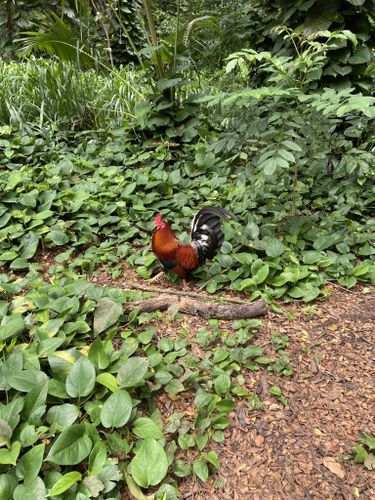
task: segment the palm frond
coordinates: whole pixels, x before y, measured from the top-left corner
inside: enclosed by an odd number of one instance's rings
[[[89,52],[89,48],[83,45],[67,23],[55,13],[51,11],[43,20],[40,24],[34,23],[39,31],[32,31],[22,32],[19,34],[24,36],[14,41],[20,45],[19,54],[22,56],[29,56],[33,53],[44,53],[50,55],[56,55],[60,60],[67,61],[78,64],[85,67],[94,65],[95,59]]]

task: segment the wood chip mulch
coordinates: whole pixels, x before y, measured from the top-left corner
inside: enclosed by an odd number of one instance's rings
[[[363,466],[343,461],[357,441],[361,430],[375,434],[375,288],[365,295],[359,287],[353,292],[335,290],[328,300],[314,305],[317,312],[311,315],[305,305],[293,304],[285,308],[295,316],[292,320],[270,313],[257,337],[256,344],[263,346],[276,330],[290,339],[287,351],[293,365],[293,374],[290,378],[276,376],[263,370],[259,372],[246,372],[247,388],[260,396],[264,403],[264,409],[250,412],[246,401],[240,401],[232,415],[232,424],[226,432],[226,439],[222,444],[213,446],[220,458],[222,468],[205,484],[191,477],[181,486],[182,498],[222,500],[303,499],[311,500],[360,498],[375,500],[375,471],[368,471]],[[279,386],[289,401],[285,407],[271,396],[268,389],[274,385]]]

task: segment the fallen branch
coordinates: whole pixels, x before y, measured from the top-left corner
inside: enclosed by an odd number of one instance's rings
[[[129,302],[124,304],[124,308],[126,312],[137,309],[143,312],[151,312],[157,310],[163,311],[173,307],[177,306],[179,312],[195,316],[199,316],[206,319],[211,318],[228,320],[237,319],[248,319],[267,314],[267,305],[264,299],[260,299],[251,303],[231,304],[209,303],[199,300],[194,300],[187,298],[171,295],[163,294],[157,297],[145,300]]]

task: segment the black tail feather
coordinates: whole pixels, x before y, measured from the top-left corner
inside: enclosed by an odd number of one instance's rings
[[[221,247],[224,240],[224,235],[221,228],[221,219],[225,219],[230,218],[235,219],[236,217],[224,208],[217,206],[209,206],[202,209],[196,214],[192,222],[191,231],[191,239],[197,250],[200,265],[206,260],[212,258],[217,254]]]

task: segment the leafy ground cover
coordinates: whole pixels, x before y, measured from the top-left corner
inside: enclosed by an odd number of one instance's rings
[[[124,144],[122,135],[118,138],[83,140],[77,148],[70,147],[62,140],[55,139],[54,148],[43,151],[45,144],[29,134],[13,136],[9,127],[2,127],[5,167],[0,173],[0,185],[3,194],[0,206],[0,236],[2,243],[0,263],[14,270],[27,271],[38,248],[58,246],[63,249],[58,258],[60,265],[68,260],[71,268],[91,273],[98,263],[112,262],[114,275],[120,271],[116,264],[123,258],[146,279],[156,268],[155,258],[149,253],[148,243],[153,226],[153,215],[161,211],[173,222],[173,226],[186,240],[188,227],[197,207],[208,203],[229,206],[239,223],[228,225],[222,254],[197,275],[200,285],[212,293],[225,286],[238,291],[249,291],[252,299],[261,293],[270,299],[284,297],[312,300],[324,292],[321,287],[327,281],[338,280],[341,285],[350,288],[360,281],[375,280],[374,219],[367,214],[374,200],[370,188],[353,184],[349,191],[344,187],[342,205],[333,208],[333,198],[339,196],[336,185],[326,195],[329,212],[323,202],[320,183],[310,210],[304,210],[297,215],[288,214],[289,195],[286,190],[284,202],[278,184],[263,198],[246,187],[251,181],[245,169],[228,164],[200,146],[187,146],[173,155],[166,144],[137,152],[132,144]],[[366,186],[371,184],[372,175],[370,171]],[[187,154],[194,155],[191,159],[182,160]]]

